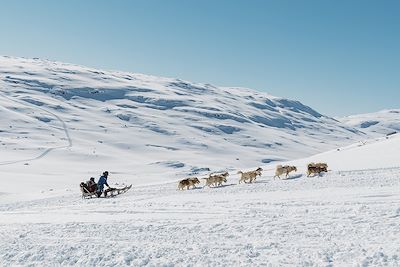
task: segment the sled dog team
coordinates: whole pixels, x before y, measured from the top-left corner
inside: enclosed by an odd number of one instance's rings
[[[212,186],[216,187],[221,186],[223,182],[227,182],[228,172],[220,174],[211,174],[207,178],[200,178],[205,180],[205,186],[211,187]],[[256,180],[257,176],[261,176],[263,170],[260,166],[256,170],[244,172],[240,171],[236,174],[240,174],[239,185],[241,182],[250,183]],[[320,175],[321,172],[328,172],[328,165],[325,163],[309,163],[307,166],[307,178],[312,174],[316,174]],[[287,178],[292,171],[297,172],[297,166],[281,165],[277,165],[276,167],[274,179],[277,177],[281,179],[280,176],[285,174]],[[190,187],[195,188],[196,184],[200,184],[200,180],[196,177],[192,177],[190,178],[186,178],[178,182],[178,189],[182,190],[186,187],[187,191]]]

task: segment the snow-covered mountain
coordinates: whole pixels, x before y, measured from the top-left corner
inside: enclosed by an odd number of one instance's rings
[[[62,162],[72,169],[90,173],[101,168],[117,171],[137,170],[140,175],[154,173],[155,169],[164,173],[167,178],[204,171],[214,171],[260,165],[273,161],[297,158],[317,153],[364,138],[363,133],[321,114],[300,102],[273,96],[245,88],[225,87],[188,82],[183,80],[116,71],[103,71],[75,65],[36,59],[29,59],[1,56],[0,61],[0,146],[1,164],[20,162],[29,168],[29,161],[47,156],[45,162]],[[41,166],[46,169],[57,170],[55,164]],[[35,164],[44,164],[36,160]]]
[[[339,120],[350,127],[353,127],[368,134],[370,136],[380,136],[400,132],[400,109],[390,109],[372,113],[362,114],[349,116],[341,118]]]

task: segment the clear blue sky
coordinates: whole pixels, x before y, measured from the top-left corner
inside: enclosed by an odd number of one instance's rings
[[[378,0],[374,1],[330,0],[307,1],[295,0],[258,1],[210,0],[173,0],[111,1],[93,0],[37,1],[1,0],[0,5],[0,54],[6,55],[44,58],[106,69],[123,70],[177,78],[225,86],[242,86],[301,101],[322,113],[334,116],[377,111],[386,108],[400,108],[400,1]]]

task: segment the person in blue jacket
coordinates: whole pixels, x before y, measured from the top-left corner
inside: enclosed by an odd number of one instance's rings
[[[108,175],[108,171],[104,171],[106,172],[103,172],[103,174],[99,179],[98,183],[97,184],[97,196],[100,197],[103,192],[104,188],[104,185],[106,185],[109,189],[110,187],[107,182]]]

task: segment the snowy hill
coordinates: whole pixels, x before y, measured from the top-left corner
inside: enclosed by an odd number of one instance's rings
[[[341,118],[338,120],[351,127],[353,127],[368,134],[370,136],[379,136],[400,132],[400,109],[390,109],[388,110],[384,110],[379,112],[363,114],[355,115],[350,116]]]
[[[15,58],[2,56],[0,60],[0,165],[3,172],[15,179],[15,183],[39,190],[44,188],[60,189],[76,185],[80,180],[97,175],[105,169],[131,183],[150,183],[177,179],[185,175],[256,166],[272,162],[303,157],[364,139],[365,134],[323,115],[299,102],[272,96],[245,88],[219,87],[208,84],[193,83],[182,80],[115,71],[102,71],[75,65],[36,59]]]

